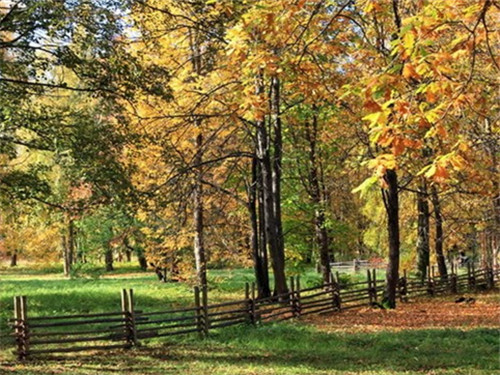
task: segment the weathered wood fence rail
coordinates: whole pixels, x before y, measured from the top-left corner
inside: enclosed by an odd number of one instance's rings
[[[291,277],[290,282],[290,292],[267,298],[257,298],[254,284],[246,284],[244,298],[236,301],[209,304],[207,287],[194,287],[194,307],[145,312],[135,309],[133,289],[121,290],[121,311],[103,313],[51,316],[29,316],[27,297],[23,296],[14,296],[14,317],[10,320],[17,349],[16,354],[20,360],[42,354],[138,347],[141,341],[152,338],[196,333],[203,337],[208,335],[211,330],[241,324],[258,324],[301,317],[306,315],[357,308],[372,305],[380,300],[385,286],[383,279],[377,279],[376,269],[367,270],[367,281],[347,284],[340,283],[338,272],[329,282],[321,286],[301,288],[299,277]],[[431,267],[426,280],[410,277],[405,272],[399,281],[398,294],[401,301],[406,301],[408,297],[439,294],[493,288],[500,272],[489,269],[476,270],[470,264],[465,274],[457,275],[457,270],[452,267],[451,274],[445,276],[437,275]]]

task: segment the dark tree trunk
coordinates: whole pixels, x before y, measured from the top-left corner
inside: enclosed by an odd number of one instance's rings
[[[397,174],[395,170],[390,169],[385,172],[384,179],[387,187],[382,190],[383,199],[387,215],[389,251],[389,259],[386,274],[386,288],[384,298],[385,305],[389,308],[396,308],[396,295],[399,278],[400,241],[399,234],[399,207],[398,184]]]
[[[142,251],[139,255],[138,253],[138,259],[139,265],[142,270],[146,270],[147,268],[147,261],[143,254],[142,255]]]
[[[260,170],[260,165],[261,164],[257,163],[257,172],[258,170],[257,179],[257,190],[258,210],[257,208],[258,216],[258,229],[259,233],[258,241],[259,253],[261,257],[263,265],[265,271],[264,276],[265,278],[263,283],[266,287],[262,294],[268,297],[272,294],[271,293],[269,282],[269,273],[268,252],[267,243],[268,245],[266,230],[264,203],[264,194],[263,189],[262,174]]]
[[[126,251],[125,249],[125,254],[126,260],[127,262],[131,262],[132,253],[131,251],[127,249]]]
[[[18,255],[17,250],[14,250],[11,255],[10,260],[10,266],[13,267],[17,266],[17,261]]]
[[[435,249],[438,268],[440,274],[442,279],[447,279],[447,270],[443,247],[444,238],[443,233],[443,221],[441,212],[440,203],[438,192],[436,187],[432,185],[431,190],[431,201],[432,201],[435,220]]]
[[[265,240],[260,233],[260,228],[258,219],[257,202],[257,192],[260,185],[258,175],[259,175],[257,159],[252,159],[252,179],[251,184],[249,187],[249,199],[248,206],[252,230],[250,240],[253,258],[257,289],[259,298],[264,298],[270,296],[269,278],[268,274],[267,255]]]
[[[314,221],[316,243],[319,249],[320,261],[319,265],[323,280],[327,284],[330,280],[330,238],[325,224],[325,208],[326,204],[324,195],[322,194],[322,190],[319,179],[319,175],[316,144],[317,146],[317,132],[318,126],[316,112],[313,116],[312,129],[308,122],[305,123],[305,132],[306,138],[309,144],[309,193],[315,208]]]
[[[106,271],[112,271],[114,270],[113,263],[113,252],[112,247],[108,244],[106,248],[105,255],[105,261]]]
[[[275,210],[273,188],[273,180],[272,169],[269,146],[269,137],[264,119],[258,119],[256,122],[257,141],[256,154],[259,160],[262,179],[263,203],[263,208],[266,238],[271,258],[274,277],[274,293],[279,294],[288,292],[285,274],[283,254],[280,253],[280,244],[277,237],[278,232],[275,215]],[[262,74],[257,77],[256,91],[258,95],[262,94],[264,90]]]
[[[430,214],[429,209],[427,187],[426,181],[422,178],[417,195],[418,226],[417,227],[417,270],[422,281],[426,280],[426,273],[430,263],[430,249],[429,228],[430,230],[429,220]]]

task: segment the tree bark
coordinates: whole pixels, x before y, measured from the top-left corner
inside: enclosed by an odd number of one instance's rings
[[[105,261],[106,271],[112,271],[114,270],[113,263],[113,252],[111,246],[108,244],[106,248],[105,257]]]
[[[281,94],[281,84],[279,78],[275,76],[271,78],[271,115],[273,134],[273,148],[272,171],[272,181],[273,207],[276,225],[277,253],[277,258],[280,263],[280,268],[285,269],[284,238],[283,231],[281,205],[281,193],[282,159],[283,151],[282,128],[280,108]],[[286,284],[284,287],[286,293]],[[282,285],[279,289],[283,289]]]
[[[259,298],[265,298],[270,296],[269,278],[268,274],[267,253],[265,239],[260,233],[262,228],[259,224],[257,206],[258,199],[257,194],[260,185],[259,180],[258,161],[254,158],[252,161],[252,179],[251,184],[249,187],[249,200],[248,207],[252,230],[250,240],[254,264],[254,268],[256,280],[258,295]],[[261,220],[264,218],[261,215]]]
[[[194,192],[193,193],[193,210],[195,231],[194,240],[194,249],[196,268],[197,277],[199,285],[207,285],[206,266],[206,262],[204,242],[203,199],[202,170],[201,164],[202,162],[202,150],[203,138],[200,132],[196,138],[196,151],[195,164],[199,166],[196,171]]]
[[[202,183],[203,177],[203,170],[202,166],[203,156],[203,137],[201,127],[201,119],[195,118],[195,126],[197,133],[195,140],[195,151],[194,164],[198,166],[194,169],[195,175],[193,194],[193,209],[194,231],[194,251],[196,271],[198,284],[202,286],[207,285],[206,266],[206,259],[204,243],[203,200],[203,187]],[[202,60],[200,48],[201,48],[197,30],[190,30],[191,57],[193,70],[197,75],[202,75]]]
[[[72,266],[74,262],[74,247],[75,237],[74,226],[74,222],[72,218],[68,218],[67,236],[63,234],[62,238],[63,256],[64,275],[69,276],[71,272]]]
[[[441,213],[440,202],[438,192],[436,187],[432,185],[431,190],[431,201],[433,205],[434,214],[435,220],[435,250],[438,268],[440,274],[442,279],[447,279],[447,270],[443,247],[444,238],[443,233],[443,219]]]
[[[10,267],[14,267],[17,266],[17,261],[18,255],[17,250],[14,250],[11,255],[10,260]]]
[[[417,195],[417,209],[418,215],[417,238],[417,265],[418,273],[423,283],[426,278],[426,274],[430,263],[430,241],[429,237],[430,231],[429,218],[430,216],[428,200],[427,185],[425,179],[421,179],[419,189]]]
[[[396,295],[399,278],[400,241],[399,232],[399,201],[397,171],[390,169],[385,172],[384,179],[387,185],[382,191],[383,199],[387,215],[387,221],[389,249],[389,260],[386,272],[386,287],[384,299],[385,305],[389,308],[396,308]]]
[[[309,144],[309,174],[310,196],[315,208],[314,220],[315,234],[316,242],[318,246],[320,258],[320,270],[324,282],[327,283],[330,281],[330,245],[331,241],[325,224],[325,207],[326,203],[320,186],[316,144],[317,146],[317,132],[318,126],[316,113],[313,114],[312,129],[308,122],[305,123],[305,132],[306,138]]]
[[[147,261],[146,259],[142,253],[139,253],[138,255],[138,259],[139,265],[142,270],[146,270],[147,268]]]
[[[271,257],[274,277],[274,291],[276,295],[288,292],[284,267],[284,260],[283,255],[280,251],[280,244],[277,237],[278,233],[275,214],[275,209],[273,189],[273,176],[269,146],[269,137],[264,118],[255,121],[257,139],[256,154],[259,161],[262,178],[263,208],[266,239]],[[256,91],[257,95],[262,95],[264,90],[262,73],[257,76]]]

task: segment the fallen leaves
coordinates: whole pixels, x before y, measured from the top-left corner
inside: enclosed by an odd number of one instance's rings
[[[396,310],[385,310],[365,308],[327,315],[310,317],[307,321],[321,329],[330,332],[338,331],[355,332],[398,331],[404,330],[458,328],[464,329],[481,327],[500,328],[500,304],[495,300],[497,296],[490,294],[475,295],[476,303],[467,305],[454,303],[456,296],[450,296],[412,301],[408,303],[399,303]]]

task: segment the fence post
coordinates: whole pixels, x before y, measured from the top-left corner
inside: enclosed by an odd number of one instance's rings
[[[208,335],[209,330],[209,326],[208,305],[208,294],[207,285],[203,285],[202,288],[202,307],[204,322],[203,328],[204,336],[207,337]]]
[[[472,277],[472,288],[475,290],[477,290],[477,284],[476,271],[474,262],[471,263]]]
[[[336,272],[336,278],[334,286],[334,305],[336,309],[340,312],[341,310],[341,302],[340,289],[339,274],[340,273]]]
[[[134,304],[135,306],[133,289],[128,289],[128,311],[130,328],[131,340],[132,345],[137,346],[139,345],[137,337],[137,330],[135,318],[135,313]]]
[[[27,297],[25,296],[21,296],[20,299],[20,314],[22,322],[23,347],[23,351],[25,356],[25,358],[27,358],[29,354],[29,329],[28,318]]]
[[[129,296],[126,289],[122,289],[121,294],[121,306],[125,337],[126,347],[129,348],[132,346],[132,335],[130,322],[129,317]]]
[[[295,278],[292,276],[290,276],[290,289],[289,293],[290,297],[289,303],[291,310],[293,316],[296,317],[296,309],[295,290]]]
[[[485,275],[488,289],[493,289],[494,287],[494,275],[493,270],[492,268],[488,266],[485,270]]]
[[[196,323],[198,332],[201,337],[203,336],[202,314],[202,310],[200,300],[200,290],[198,286],[194,286],[194,300],[196,309],[195,316]]]
[[[353,259],[353,270],[354,272],[358,272],[360,268],[359,262],[358,259]]]
[[[372,305],[374,301],[373,298],[373,292],[371,276],[371,272],[368,268],[367,271],[367,280],[368,288],[367,288],[369,300],[370,305]]]
[[[456,266],[455,268],[454,262],[451,262],[451,274],[449,279],[450,281],[450,292],[452,293],[456,293],[458,292],[457,281]]]
[[[253,323],[252,304],[252,300],[250,294],[250,286],[248,282],[246,282],[245,285],[245,301],[247,316],[248,323]]]
[[[14,305],[15,327],[15,331],[17,347],[17,355],[19,360],[24,360],[28,357],[27,348],[27,342],[28,336],[26,330],[25,314],[23,314],[23,297],[19,296],[14,296]]]
[[[377,302],[378,298],[377,284],[376,273],[376,268],[372,269],[372,284],[374,291],[374,301]]]
[[[434,295],[434,281],[431,274],[431,266],[428,266],[427,269],[428,283],[428,287],[427,291],[430,296]]]
[[[467,271],[468,285],[468,289],[471,290],[472,290],[473,286],[474,286],[474,282],[471,268],[471,263],[468,262],[467,265]]]
[[[400,280],[400,301],[403,302],[407,301],[407,271],[405,268],[403,271],[403,276]]]
[[[301,315],[301,294],[300,279],[300,275],[297,275],[296,278],[295,290],[296,300],[296,311],[297,317],[300,317]]]
[[[256,325],[258,320],[258,317],[256,311],[256,298],[257,300],[256,291],[256,287],[255,282],[252,282],[251,287],[251,310],[252,324]]]

